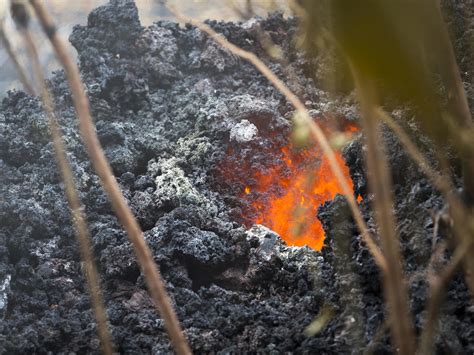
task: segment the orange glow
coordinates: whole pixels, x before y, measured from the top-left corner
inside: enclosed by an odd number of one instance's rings
[[[322,154],[317,146],[304,150],[297,151],[288,146],[281,149],[282,157],[282,164],[265,171],[265,175],[260,171],[253,177],[256,183],[252,185],[252,190],[247,186],[244,191],[246,195],[246,200],[250,200],[255,211],[253,223],[264,225],[278,233],[288,245],[297,246],[302,246],[306,245],[317,250],[321,250],[325,236],[322,225],[317,216],[318,207],[326,201],[334,199],[337,193],[342,194],[342,190],[339,185],[330,168],[329,162]],[[347,167],[341,154],[336,151],[336,158],[350,187],[354,187]],[[352,125],[345,129],[345,133],[352,133],[358,129]],[[358,201],[362,199],[359,194]]]

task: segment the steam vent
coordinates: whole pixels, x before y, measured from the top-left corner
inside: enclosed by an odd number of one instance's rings
[[[141,23],[133,0],[113,0],[89,13],[87,24],[74,26],[68,41],[74,46],[99,140],[125,198],[136,217],[162,277],[184,335],[193,353],[332,354],[396,354],[381,273],[352,217],[351,210],[320,146],[309,138],[301,147],[292,137],[295,108],[253,65],[224,48],[194,26],[175,23],[172,16],[146,27]],[[24,92],[20,87],[5,94],[0,109],[0,354],[98,354],[102,351],[79,248],[41,99]],[[48,82],[78,192],[84,208],[114,351],[120,354],[166,354],[174,351],[161,316],[156,309],[130,239],[115,214],[80,136],[72,95],[63,69],[48,75]],[[338,164],[376,244],[381,244],[364,162],[365,143],[357,96],[350,88],[335,94],[326,92],[323,77],[330,70],[325,56],[307,57],[299,45],[300,21],[292,16],[272,13],[239,22],[205,22],[235,45],[258,56],[295,93],[328,136]],[[446,228],[437,223],[448,205],[388,128],[381,126],[381,137],[391,170],[396,220],[414,337],[419,340],[426,326],[431,274],[448,264],[451,256]],[[447,283],[438,310],[432,342],[436,354],[474,354],[474,310],[462,266]],[[443,5],[467,89],[472,96],[473,58],[470,47],[474,19],[470,1],[444,1]],[[399,107],[389,114],[412,129],[411,134],[427,149],[430,144],[416,124],[411,124],[412,110]],[[286,56],[278,61],[267,48],[270,42]],[[462,187],[461,169],[453,168],[456,187]],[[434,256],[441,244],[447,246]]]

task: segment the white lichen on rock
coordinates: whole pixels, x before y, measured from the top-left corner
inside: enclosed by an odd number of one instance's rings
[[[174,158],[162,159],[148,166],[150,172],[156,171],[157,175],[155,179],[156,187],[154,194],[156,203],[158,207],[169,205],[173,206],[188,205],[194,205],[206,208],[206,209],[212,213],[217,213],[217,206],[208,199],[195,188],[183,170],[178,164],[178,159]]]

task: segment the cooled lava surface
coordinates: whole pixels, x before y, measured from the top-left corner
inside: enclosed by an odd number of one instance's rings
[[[278,225],[267,217],[269,212],[283,213],[286,177],[275,173],[281,184],[268,183],[258,173],[287,171],[308,153],[311,158],[311,174],[301,168],[303,179],[325,179],[318,169],[326,170],[318,152],[294,153],[288,150],[293,110],[283,97],[250,65],[222,49],[197,29],[163,21],[146,28],[141,26],[133,1],[114,0],[90,13],[87,26],[77,26],[69,39],[78,52],[82,74],[88,93],[99,136],[126,197],[137,216],[163,276],[190,345],[195,352],[241,353],[246,352],[359,353],[368,348],[379,354],[393,352],[384,324],[385,316],[379,274],[352,221],[344,198],[332,192],[321,199],[319,208],[311,207],[312,220],[321,221],[318,233],[325,232],[324,247],[290,247],[273,231]],[[0,119],[0,354],[99,353],[100,349],[70,217],[55,162],[46,119],[38,99],[14,90],[1,102]],[[85,205],[116,351],[125,354],[159,353],[171,351],[164,327],[151,302],[128,239],[113,214],[80,140],[70,94],[63,71],[58,71],[50,83],[81,198]],[[351,97],[330,98],[306,73],[325,68],[322,61],[307,62],[303,54],[294,47],[298,21],[274,15],[241,23],[208,22],[232,42],[259,55],[282,78],[289,72],[295,80],[289,84],[311,111],[314,118],[321,120],[329,113],[354,123],[358,122],[357,109]],[[393,171],[395,204],[407,272],[410,276],[410,303],[418,330],[422,327],[427,285],[423,272],[430,259],[434,225],[431,212],[443,208],[443,201],[406,156],[392,135],[384,134]],[[436,341],[439,353],[474,353],[473,312],[461,274],[450,283]],[[370,228],[375,231],[362,161],[362,142],[356,136],[340,155],[353,183],[355,196],[362,195],[361,208]],[[273,63],[259,43],[259,31],[266,31],[291,62],[289,69]],[[322,309],[332,308],[333,317],[319,333],[309,337],[303,332]],[[222,178],[233,167],[231,177]]]

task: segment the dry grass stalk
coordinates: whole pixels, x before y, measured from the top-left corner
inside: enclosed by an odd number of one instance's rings
[[[468,130],[472,133],[474,127],[470,110],[459,68],[457,64],[453,46],[448,31],[443,21],[443,26],[437,34],[437,39],[445,50],[441,52],[442,56],[440,60],[441,68],[443,69],[441,73],[446,82],[446,86],[450,91],[448,97],[448,104],[453,113],[452,118],[458,126],[459,132],[455,132],[461,137],[462,133],[461,130]],[[467,153],[462,151],[463,165],[463,174],[465,194],[471,206],[474,205],[474,166],[473,145],[472,140],[468,142]],[[441,11],[439,0],[433,0],[436,4],[436,9],[440,18],[443,18]],[[473,273],[470,277],[474,278],[474,257],[469,264]],[[474,296],[474,287],[470,291]],[[470,256],[474,256],[473,252]]]
[[[304,105],[299,99],[256,55],[241,48],[231,43],[224,37],[216,32],[209,26],[197,20],[187,17],[171,5],[167,4],[164,0],[160,2],[180,21],[189,23],[206,33],[216,42],[230,52],[246,60],[256,67],[285,97],[295,108],[298,115],[301,119],[303,124],[307,126],[315,139],[321,147],[329,162],[332,171],[344,193],[354,218],[365,242],[379,268],[384,272],[388,269],[384,257],[369,231],[359,209],[352,190],[346,181],[340,167],[337,162],[334,152],[327,138],[317,123],[313,121]]]
[[[474,234],[472,226],[472,213],[469,209],[474,205],[474,163],[472,137],[473,123],[466,96],[454,53],[438,2],[433,1],[432,5],[436,11],[432,13],[435,25],[430,33],[438,48],[437,57],[438,65],[442,79],[448,92],[447,99],[448,118],[453,144],[458,150],[463,162],[464,193],[467,201],[467,206],[463,204],[455,194],[455,190],[450,181],[441,174],[434,173],[424,159],[407,137],[401,137],[395,126],[388,121],[386,115],[379,115],[399,136],[407,151],[433,183],[443,194],[450,205],[450,214],[453,220],[453,229],[457,246],[455,250],[453,259],[443,273],[442,282],[437,279],[433,279],[432,289],[429,301],[427,314],[426,331],[422,337],[422,350],[426,353],[430,353],[427,347],[432,338],[434,326],[443,288],[456,269],[462,259],[459,255],[464,255],[464,266],[467,285],[474,295],[474,246],[473,242]],[[419,97],[427,98],[428,94]]]
[[[90,112],[88,99],[85,93],[78,68],[68,50],[67,43],[58,35],[53,21],[42,1],[38,0],[29,0],[39,20],[45,33],[50,41],[59,60],[65,70],[69,82],[82,136],[94,167],[101,180],[103,186],[120,221],[124,226],[133,245],[138,261],[142,268],[150,294],[162,318],[175,350],[179,354],[190,354],[191,352],[176,315],[172,307],[170,298],[166,291],[165,286],[157,266],[153,260],[153,256],[145,241],[140,227],[121,192],[112,170],[106,158],[98,139]]]
[[[378,116],[395,134],[404,147],[408,154],[432,183],[444,196],[451,206],[453,208],[459,211],[463,211],[464,208],[460,199],[454,193],[456,190],[449,177],[444,174],[439,174],[432,168],[427,160],[405,132],[383,109],[379,108],[377,110]]]
[[[456,235],[457,245],[451,261],[445,268],[440,276],[433,275],[429,278],[430,282],[430,290],[424,327],[421,337],[421,354],[431,354],[433,351],[433,338],[436,327],[436,322],[439,312],[439,308],[443,298],[444,290],[448,282],[454,275],[461,263],[465,263],[465,270],[469,267],[468,261],[474,247],[472,240],[474,233],[470,215],[468,211],[455,193],[455,189],[447,174],[438,174],[431,168],[428,162],[423,155],[399,125],[383,110],[379,109],[379,116],[384,123],[395,133],[408,153],[434,185],[444,196],[450,205],[450,214],[453,219],[453,231]],[[467,283],[472,282],[472,278],[466,277]]]
[[[33,96],[35,93],[33,87],[27,77],[26,72],[21,64],[17,55],[13,48],[3,25],[3,23],[0,23],[0,39],[17,72],[19,78],[25,90],[29,95]]]
[[[449,204],[450,210],[450,214],[454,221],[453,225],[453,229],[459,240],[469,239],[463,242],[463,245],[468,245],[468,241],[473,238],[469,236],[474,235],[470,222],[471,217],[468,211],[456,193],[456,190],[448,174],[439,174],[433,169],[420,151],[403,130],[386,112],[379,108],[378,113],[379,118],[393,131],[400,141],[409,155],[433,184],[443,195]]]
[[[376,346],[383,338],[388,331],[390,327],[388,321],[384,321],[380,326],[376,332],[372,339],[368,345],[364,350],[363,355],[374,355],[375,353],[374,351]]]
[[[465,239],[465,244],[458,245],[450,262],[445,268],[440,276],[431,275],[429,279],[431,289],[427,307],[427,314],[423,330],[421,336],[420,349],[419,353],[428,355],[434,353],[434,345],[433,338],[436,327],[436,322],[440,309],[440,305],[442,301],[446,285],[453,277],[469,254],[472,247],[472,243],[469,239]]]
[[[377,112],[378,116],[396,135],[404,147],[408,154],[415,162],[432,183],[444,196],[450,205],[451,215],[454,220],[453,229],[462,243],[457,246],[451,261],[445,268],[440,276],[434,275],[434,271],[430,271],[430,290],[424,327],[421,335],[420,354],[432,354],[434,349],[433,338],[436,327],[436,322],[439,312],[439,308],[443,298],[444,290],[448,282],[452,278],[459,267],[470,254],[470,250],[472,246],[471,238],[461,237],[473,235],[472,227],[469,222],[469,217],[468,212],[459,198],[455,193],[456,190],[447,174],[439,174],[433,169],[420,151],[403,130],[387,113],[378,107]]]
[[[69,163],[67,159],[66,152],[57,120],[54,113],[54,106],[49,92],[46,86],[39,59],[37,49],[30,31],[27,27],[20,26],[20,31],[24,39],[36,79],[39,85],[44,109],[47,115],[56,157],[65,187],[65,191],[72,217],[80,250],[81,258],[84,263],[85,275],[93,309],[97,324],[97,330],[101,345],[102,353],[108,355],[113,354],[113,347],[110,334],[107,323],[107,316],[103,300],[100,289],[100,279],[95,265],[91,246],[90,237],[82,205],[76,188],[74,183],[73,174]]]
[[[396,224],[392,209],[393,203],[392,184],[387,161],[379,134],[377,108],[374,88],[371,82],[365,81],[353,67],[351,67],[360,101],[364,134],[367,146],[366,159],[367,170],[369,175],[369,186],[374,195],[374,201],[373,206],[380,233],[383,251],[387,261],[387,271],[384,275],[384,292],[389,314],[389,322],[391,326],[392,337],[395,346],[401,354],[415,354],[415,343],[413,326],[408,305],[408,297],[403,274],[402,263],[403,259],[401,255],[398,236],[396,232]]]
[[[437,35],[437,39],[442,45],[444,49],[441,53],[441,68],[443,68],[442,74],[450,91],[448,98],[448,104],[452,114],[452,119],[458,127],[456,131],[455,144],[458,137],[461,142],[464,133],[469,131],[470,135],[467,144],[466,150],[460,149],[460,153],[463,165],[463,171],[464,191],[470,211],[466,211],[471,219],[474,208],[474,154],[473,156],[474,145],[472,141],[472,133],[474,129],[473,121],[459,68],[457,64],[453,46],[446,26],[443,21],[443,27]],[[464,245],[469,248],[467,257],[464,260],[465,279],[472,296],[474,296],[474,233],[466,233],[468,234],[457,235],[457,242],[459,246]],[[436,9],[440,17],[442,16],[439,0],[436,3]]]
[[[300,18],[304,18],[306,15],[306,11],[298,1],[299,0],[287,0],[288,5],[290,9],[294,14],[296,16]]]

